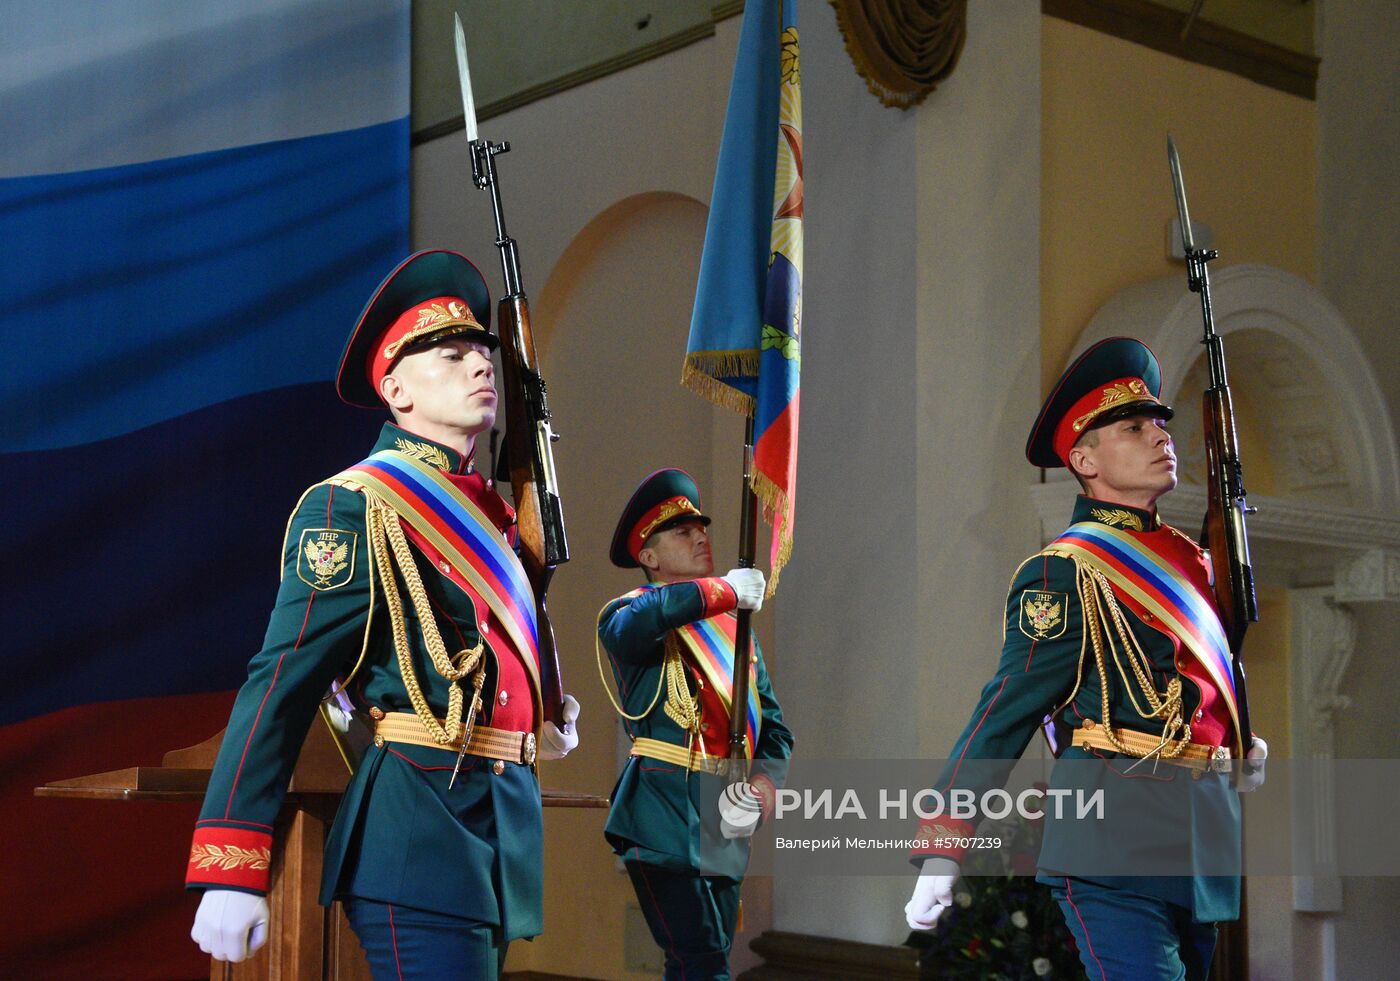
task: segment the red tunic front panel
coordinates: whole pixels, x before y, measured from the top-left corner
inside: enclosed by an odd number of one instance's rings
[[[479,628],[488,645],[496,655],[497,683],[495,692],[483,692],[485,718],[493,728],[521,732],[533,732],[536,715],[534,690],[523,658],[500,621],[490,609],[484,598],[448,563],[439,551],[405,524],[403,528],[407,537],[439,573],[463,590],[475,606]],[[477,472],[467,474],[445,474],[448,479],[495,523],[509,542],[514,528],[514,511]]]
[[[1200,700],[1196,711],[1187,721],[1191,727],[1191,742],[1213,747],[1231,745],[1232,723],[1227,705],[1211,677],[1198,660],[1182,647],[1180,638],[1165,628],[1152,613],[1130,597],[1115,589],[1114,593],[1118,602],[1146,624],[1169,638],[1175,649],[1175,664],[1181,676],[1193,684],[1200,691]],[[1130,535],[1139,540],[1189,580],[1199,593],[1210,600],[1211,608],[1215,606],[1210,567],[1206,555],[1194,542],[1176,530],[1164,526],[1156,530],[1145,532],[1127,531]]]

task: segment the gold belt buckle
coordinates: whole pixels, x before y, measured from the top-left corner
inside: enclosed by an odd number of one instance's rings
[[[523,762],[527,765],[533,766],[536,760],[537,750],[536,738],[533,732],[523,734],[524,738],[522,750]]]
[[[1218,746],[1212,752],[1211,758],[1209,762],[1209,769],[1214,772],[1218,772],[1225,773],[1230,771],[1230,755],[1228,749],[1222,746]]]

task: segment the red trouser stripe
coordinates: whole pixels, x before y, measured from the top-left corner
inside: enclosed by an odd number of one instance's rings
[[[639,849],[634,849],[637,859],[638,871],[648,892],[657,916],[663,926],[670,946],[669,952],[676,962],[681,965],[682,981],[684,981],[684,959],[680,956],[675,947],[674,939],[662,913],[662,909],[653,892],[645,873],[645,864],[641,860]]]
[[[399,981],[403,981],[402,971],[397,943],[397,937],[393,913],[393,904],[386,904],[391,932],[391,942],[394,953],[396,966],[396,970],[398,974]]]
[[[1070,878],[1065,878],[1066,890],[1066,899],[1074,910],[1082,929],[1089,952],[1100,972],[1101,981],[1107,981],[1106,973],[1093,949],[1091,940],[1085,923],[1077,905],[1073,902],[1070,883]]]

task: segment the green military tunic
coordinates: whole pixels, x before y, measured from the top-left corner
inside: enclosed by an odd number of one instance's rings
[[[189,887],[267,891],[273,830],[299,750],[324,696],[336,680],[353,676],[348,692],[359,711],[414,713],[394,644],[384,585],[373,565],[365,496],[345,486],[325,482],[310,488],[292,514],[283,547],[281,584],[262,650],[250,662],[248,679],[238,694],[195,832],[187,878]],[[389,743],[369,747],[351,779],[327,841],[320,901],[352,896],[454,915],[499,928],[505,940],[538,934],[542,928],[541,800],[533,767],[506,762],[497,774],[491,760],[467,755],[454,788],[447,789],[457,752],[435,747]],[[444,643],[455,654],[485,641],[487,674],[479,723],[525,732],[539,727],[539,700],[522,659],[476,595],[421,541],[409,535],[412,555]],[[436,465],[506,533],[514,522],[510,509],[457,452],[386,423],[375,450],[396,449]],[[437,719],[447,715],[449,682],[433,667],[407,586],[395,566],[414,677]]]
[[[687,657],[685,676],[689,696],[698,698],[701,714],[698,734],[687,731],[667,712],[663,673],[667,634],[673,629],[711,617],[731,615],[736,603],[732,589],[720,578],[709,578],[657,586],[611,601],[601,613],[597,630],[627,715],[643,717],[623,720],[629,739],[646,738],[692,749],[692,736],[702,744],[707,755],[723,758],[728,752],[728,717]],[[628,760],[613,791],[605,835],[615,852],[624,858],[679,871],[707,871],[716,857],[705,833],[706,819],[712,832],[716,815],[700,813],[702,775],[671,763],[633,756]],[[781,785],[794,740],[772,691],[764,660],[755,642],[751,662],[758,692],[761,723],[755,749],[751,782]],[[733,875],[742,877],[742,864]],[[708,808],[715,807],[711,793]]]
[[[976,795],[1004,783],[1016,761],[1048,718],[1053,720],[1055,742],[1061,749],[1051,779],[1051,788],[1079,791],[1082,800],[1104,790],[1105,821],[1078,818],[1070,803],[1058,821],[1049,808],[1039,865],[1042,882],[1063,885],[1065,874],[1163,899],[1190,911],[1198,923],[1231,919],[1238,916],[1239,882],[1237,874],[1217,874],[1233,865],[1239,851],[1239,802],[1226,776],[1146,761],[1127,771],[1138,759],[1107,750],[1069,745],[1073,730],[1104,725],[1105,705],[1112,726],[1161,738],[1170,715],[1190,728],[1189,742],[1207,747],[1232,746],[1234,731],[1224,695],[1174,634],[1128,596],[1115,596],[1125,624],[1149,663],[1152,689],[1166,694],[1179,682],[1180,703],[1157,718],[1130,670],[1106,653],[1102,672],[1087,627],[1078,566],[1052,546],[1025,561],[1013,576],[1006,604],[1003,648],[996,673],[987,684],[935,787],[946,796],[953,789],[971,790]],[[1206,593],[1209,588],[1206,554],[1185,535],[1160,523],[1154,513],[1080,497],[1072,520],[1113,525],[1170,562]],[[921,825],[920,838],[970,835],[976,824],[941,817]],[[963,851],[953,846],[916,851],[916,859],[938,854],[963,861]]]

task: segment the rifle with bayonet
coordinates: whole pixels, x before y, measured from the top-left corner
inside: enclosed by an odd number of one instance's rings
[[[1248,624],[1260,619],[1246,533],[1246,516],[1257,511],[1248,505],[1244,488],[1235,417],[1226,371],[1223,342],[1214,325],[1207,263],[1219,256],[1215,250],[1198,249],[1194,243],[1180,163],[1174,141],[1168,135],[1168,152],[1188,277],[1188,288],[1200,296],[1209,371],[1209,386],[1203,397],[1203,421],[1207,466],[1207,506],[1201,544],[1209,550],[1217,604],[1232,656],[1232,667],[1243,753],[1249,749],[1251,734],[1241,650]]]
[[[528,300],[522,284],[516,242],[507,234],[495,164],[496,156],[510,151],[509,142],[492,142],[479,138],[468,67],[465,39],[460,17],[456,17],[455,36],[466,133],[471,153],[472,179],[477,188],[490,191],[505,288],[497,309],[506,410],[505,458],[508,464],[517,519],[520,557],[535,595],[545,717],[567,732],[562,709],[562,682],[554,634],[546,607],[547,590],[556,566],[568,561],[569,555],[559,490],[553,462],[552,443],[559,438],[552,430],[551,416],[533,340]]]

